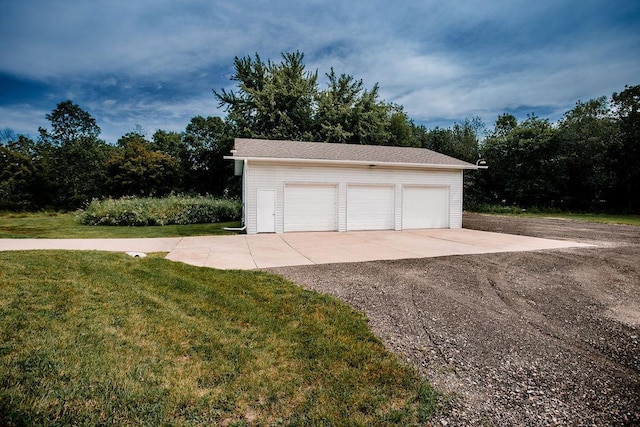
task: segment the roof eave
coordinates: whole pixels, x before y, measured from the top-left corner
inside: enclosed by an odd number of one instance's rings
[[[354,166],[387,167],[415,168],[430,169],[443,169],[466,170],[476,170],[484,168],[469,163],[460,165],[452,164],[409,163],[395,162],[362,161],[352,160],[313,159],[289,158],[260,157],[242,156],[225,156],[224,159],[231,160],[237,160],[258,161],[272,163],[294,163],[317,164],[350,165]]]

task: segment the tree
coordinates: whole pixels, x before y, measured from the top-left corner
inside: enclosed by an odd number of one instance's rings
[[[396,105],[390,106],[390,111],[388,128],[390,136],[390,140],[388,145],[393,145],[411,147],[418,147],[419,143],[414,132],[414,124],[404,111],[402,106]]]
[[[471,163],[475,163],[478,157],[479,147],[480,141],[485,129],[485,125],[479,117],[470,118],[466,118],[463,122],[454,124],[451,128],[441,128],[437,127],[432,130],[421,127],[414,128],[415,137],[422,148],[430,149]]]
[[[574,108],[566,113],[560,121],[557,131],[557,144],[559,145],[560,159],[563,165],[563,174],[565,191],[562,208],[581,211],[598,210],[608,207],[612,204],[614,196],[611,192],[614,184],[612,170],[616,167],[611,163],[610,153],[612,148],[618,143],[618,124],[612,115],[609,106],[609,102],[605,96],[585,102],[577,102]]]
[[[391,141],[391,135],[388,129],[389,119],[391,116],[390,112],[391,106],[379,100],[377,83],[371,90],[364,90],[361,97],[352,109],[352,121],[350,130],[353,134],[354,143],[369,145],[401,145],[396,141]]]
[[[326,89],[318,92],[316,96],[316,108],[314,117],[317,140],[338,143],[350,143],[380,145],[411,145],[411,140],[399,140],[398,138],[412,138],[410,124],[401,107],[385,103],[379,100],[377,84],[370,90],[365,89],[362,80],[357,80],[350,75],[342,74],[338,76],[332,68],[330,72],[326,74],[328,80]]]
[[[0,209],[5,210],[26,210],[37,208],[38,196],[37,198],[38,186],[38,169],[34,155],[34,142],[22,135],[16,137],[14,133],[11,137],[17,139],[6,142],[6,144],[0,144]]]
[[[188,153],[188,158],[190,173],[188,179],[190,188],[201,194],[210,193],[221,195],[231,191],[232,195],[239,195],[238,184],[233,182],[233,162],[224,159],[224,155],[229,155],[233,146],[233,136],[232,126],[218,117],[207,117],[195,116],[189,123],[183,136],[183,142]]]
[[[58,104],[51,114],[45,115],[51,125],[51,130],[39,128],[40,137],[39,142],[42,155],[44,180],[51,186],[52,201],[57,207],[69,209],[76,208],[95,197],[100,197],[103,193],[104,171],[104,162],[108,154],[109,148],[104,141],[99,140],[100,129],[92,116],[71,101],[65,101]]]
[[[451,153],[447,153],[451,156],[474,164],[478,158],[480,141],[485,131],[485,125],[479,117],[474,117],[470,119],[466,118],[462,123],[455,123],[452,128],[453,138],[454,144]]]
[[[182,134],[178,132],[170,132],[162,130],[157,130],[153,135],[149,146],[155,151],[163,153],[180,160],[185,158],[187,154],[187,149],[182,140]]]
[[[562,173],[562,166],[558,160],[558,148],[555,137],[555,131],[548,120],[532,115],[508,131],[503,127],[505,120],[499,118],[492,134],[483,144],[483,154],[489,165],[489,168],[481,181],[485,193],[489,202],[526,207],[545,207],[558,206],[564,193]]]
[[[634,86],[626,86],[624,91],[612,95],[614,110],[620,126],[620,138],[619,145],[613,149],[611,155],[616,161],[617,166],[616,175],[616,187],[615,191],[620,201],[617,208],[640,213],[640,200],[638,196],[640,192],[640,85]]]
[[[100,133],[100,129],[95,120],[90,114],[83,110],[76,104],[69,100],[59,103],[53,111],[45,116],[51,125],[51,131],[39,127],[40,137],[42,141],[48,142],[55,146],[71,145],[80,141],[97,141]]]
[[[303,53],[282,53],[282,62],[262,61],[259,56],[234,59],[235,73],[231,79],[238,82],[238,91],[213,91],[220,107],[225,107],[227,112],[227,122],[232,126],[234,135],[241,137],[300,140],[381,145],[416,145],[413,135],[411,123],[401,107],[381,101],[377,84],[370,89],[365,89],[362,81],[344,74],[338,76],[333,69],[327,74],[327,87],[323,90],[318,89],[316,72],[306,72]]]
[[[354,134],[351,130],[353,127],[353,111],[360,100],[363,89],[363,84],[362,80],[356,80],[351,76],[343,74],[338,77],[332,67],[330,73],[325,74],[328,80],[327,89],[316,94],[317,106],[317,110],[315,119],[317,124],[316,132],[319,140],[328,142],[343,143],[354,142]]]
[[[189,150],[183,140],[183,134],[178,132],[169,132],[162,130],[158,130],[153,134],[150,146],[151,150],[165,154],[171,157],[175,160],[177,169],[175,179],[172,186],[174,192],[181,193],[192,191],[191,182],[189,182],[191,171],[191,162]]]
[[[228,114],[227,120],[233,124],[237,136],[296,140],[309,139],[313,136],[312,121],[313,104],[317,89],[317,73],[306,72],[304,62],[304,54],[297,52],[282,54],[282,63],[263,62],[256,53],[255,60],[248,56],[243,58],[236,57],[234,61],[236,71],[231,80],[238,81],[238,92],[223,89],[219,92],[214,90],[214,95],[219,102],[219,107],[225,107]]]
[[[174,188],[177,171],[177,160],[169,155],[153,150],[153,145],[141,135],[133,132],[125,135],[118,140],[118,149],[114,150],[106,161],[107,177],[106,184],[108,193],[112,196],[118,197],[123,196],[156,196],[160,197],[169,194]]]
[[[510,134],[517,127],[518,123],[516,117],[508,113],[504,113],[500,115],[496,121],[494,128],[493,136],[498,137],[504,137]]]

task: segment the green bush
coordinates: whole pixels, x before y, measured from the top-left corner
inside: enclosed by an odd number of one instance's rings
[[[128,197],[117,199],[111,199],[93,200],[85,209],[78,212],[79,221],[86,225],[142,226],[165,225],[175,224],[179,225],[222,222],[238,220],[241,215],[241,202],[237,200],[221,199],[206,196],[170,196],[165,198],[144,198]]]

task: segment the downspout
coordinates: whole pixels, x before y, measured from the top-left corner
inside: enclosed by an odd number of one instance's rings
[[[242,183],[242,222],[243,226],[239,228],[229,227],[222,228],[226,231],[230,231],[241,232],[246,231],[247,226],[246,223],[246,207],[245,203],[246,199],[246,173],[248,161],[247,159],[243,159]]]

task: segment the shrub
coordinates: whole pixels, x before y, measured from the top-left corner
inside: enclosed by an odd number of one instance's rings
[[[204,223],[213,223],[237,220],[241,217],[241,202],[237,200],[217,199],[207,196],[170,196],[165,198],[148,198],[126,197],[118,199],[109,198],[100,200],[93,200],[85,209],[78,212],[79,221],[86,225],[142,226],[165,225],[175,224],[180,225]]]

